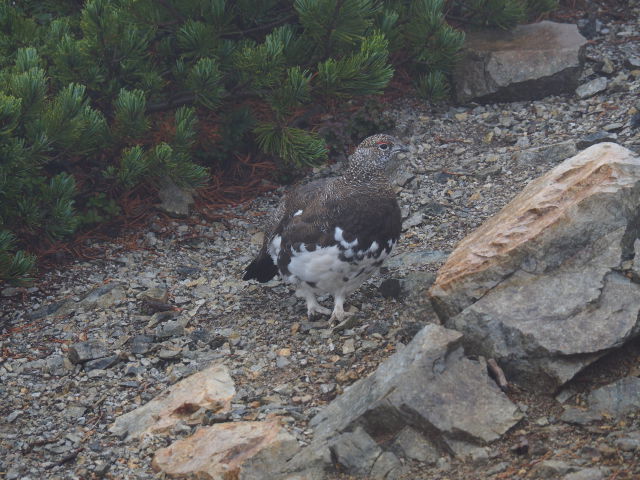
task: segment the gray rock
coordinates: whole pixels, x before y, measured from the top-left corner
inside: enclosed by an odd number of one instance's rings
[[[52,375],[64,375],[70,371],[73,367],[70,361],[65,356],[57,354],[53,354],[45,359],[45,367],[46,371]]]
[[[218,364],[213,364],[207,368],[191,375],[170,386],[155,398],[143,405],[116,418],[110,429],[111,433],[122,438],[135,438],[150,434],[169,431],[177,424],[186,420],[198,423],[209,409],[221,414],[230,410],[231,399],[235,393],[235,387],[226,367]]]
[[[144,354],[150,351],[153,347],[154,338],[150,336],[144,335],[135,335],[131,340],[130,347],[131,353],[138,354]]]
[[[147,300],[160,303],[166,303],[168,299],[168,291],[164,288],[152,287],[147,289],[147,290],[136,295],[136,298],[142,300]]]
[[[15,421],[19,416],[23,414],[23,411],[21,410],[16,410],[7,415],[5,419],[7,423],[11,423]]]
[[[634,69],[639,69],[640,67],[640,57],[635,56],[631,56],[626,59],[624,63],[627,68]]]
[[[312,330],[322,330],[330,328],[331,324],[327,321],[318,321],[310,322],[300,322],[300,330],[302,333],[306,333]]]
[[[591,410],[599,413],[614,417],[620,417],[640,409],[640,378],[636,377],[626,377],[617,381],[599,388],[590,393],[588,399],[588,403]]]
[[[335,463],[329,445],[325,444],[315,448],[304,448],[291,459],[283,467],[282,478],[287,479],[301,478],[305,480],[310,479],[324,480],[327,476],[326,472],[334,469]]]
[[[7,288],[3,288],[0,292],[1,297],[10,297],[14,296],[18,294],[22,291],[20,288],[12,287],[5,287]]]
[[[282,356],[278,356],[276,359],[276,364],[277,368],[283,368],[287,366],[291,363],[286,357]]]
[[[190,206],[195,202],[191,191],[182,188],[178,186],[169,178],[164,178],[158,191],[161,202],[157,207],[157,208],[171,216],[181,218],[188,216]]]
[[[415,174],[410,172],[405,169],[398,169],[394,174],[392,178],[392,183],[401,187],[405,186],[408,183],[415,178]]]
[[[6,472],[5,477],[8,480],[16,480],[22,477],[23,478],[20,472],[21,471],[16,468],[11,468]]]
[[[622,436],[614,441],[614,445],[618,448],[624,451],[636,451],[640,452],[640,432],[630,432],[629,434]]]
[[[350,339],[345,340],[342,350],[343,355],[347,355],[352,353],[355,352],[355,342],[353,338],[348,338]]]
[[[86,341],[70,345],[68,352],[68,356],[70,361],[75,364],[84,363],[88,361],[109,356],[109,351],[103,343],[96,341]]]
[[[612,74],[615,70],[615,67],[612,61],[608,58],[604,58],[600,67],[599,70],[601,72],[608,75]]]
[[[472,100],[483,102],[529,100],[538,99],[551,95],[570,92],[576,88],[582,65],[582,50],[586,42],[575,25],[554,23],[549,21],[544,21],[535,24],[521,25],[509,32],[495,30],[471,31],[467,33],[463,54],[454,73],[454,82],[457,101],[463,103]]]
[[[640,409],[640,378],[634,377],[626,377],[617,381],[599,388],[591,392],[588,397],[588,408],[584,409],[573,407],[567,407],[560,418],[567,423],[582,424],[586,424],[596,420],[601,420],[604,416],[618,418]]]
[[[278,479],[283,466],[298,452],[300,448],[295,438],[287,433],[283,433],[281,441],[276,443],[269,448],[261,450],[244,462],[240,476],[240,480],[249,480]],[[300,476],[298,480],[323,480],[325,476],[323,472],[315,471],[311,468],[306,471],[304,476]],[[285,480],[295,480],[296,477],[285,476]]]
[[[576,88],[575,93],[579,98],[584,99],[592,96],[605,90],[608,84],[608,80],[604,77],[599,77],[584,84],[583,84]]]
[[[497,439],[522,418],[521,413],[486,375],[486,364],[465,358],[460,347],[461,334],[435,325],[426,325],[406,347],[388,359],[371,375],[355,383],[311,420],[310,424],[314,429],[313,443],[299,454],[304,458],[307,449],[317,451],[332,443],[345,432],[351,432],[360,426],[372,437],[374,442],[393,439],[406,434],[406,427],[410,425],[441,452],[466,454],[470,449]],[[294,464],[303,461],[294,457]]]
[[[154,313],[148,323],[147,327],[151,328],[155,326],[159,323],[168,320],[174,319],[180,315],[179,311],[170,310],[166,311],[162,311]]]
[[[515,153],[515,157],[518,163],[522,165],[529,165],[543,163],[557,163],[575,155],[577,151],[576,143],[571,140],[550,145],[546,145],[525,150]]]
[[[402,230],[405,231],[409,229],[413,228],[423,223],[424,217],[423,219],[423,214],[421,212],[417,212],[412,215],[402,223]]]
[[[600,131],[587,135],[577,141],[576,145],[578,150],[582,150],[587,148],[595,144],[605,142],[614,142],[617,140],[617,136],[618,135],[603,131]]]
[[[401,284],[402,289],[407,296],[416,298],[420,297],[424,299],[424,294],[433,283],[435,279],[435,274],[428,271],[418,271],[409,273],[402,281]]]
[[[610,93],[622,92],[626,92],[629,88],[630,84],[627,78],[627,74],[622,72],[616,76],[608,83],[607,90]]]
[[[490,459],[489,452],[487,448],[481,447],[476,447],[471,449],[467,454],[467,457],[472,464],[478,466],[486,464]]]
[[[606,474],[607,474],[608,470],[602,468],[596,467],[591,467],[567,474],[561,480],[600,480],[604,479]]]
[[[164,360],[168,360],[180,358],[182,354],[182,350],[180,349],[161,349],[158,353],[158,357]]]
[[[615,132],[620,130],[624,128],[624,124],[619,122],[613,122],[603,126],[603,129],[608,132]]]
[[[591,256],[591,269],[568,271],[562,269],[556,273],[537,276],[523,272],[516,272],[496,295],[485,296],[453,319],[448,325],[466,333],[470,348],[474,352],[502,359],[500,363],[508,378],[523,385],[534,385],[547,391],[553,391],[569,380],[583,368],[602,356],[606,350],[620,346],[633,335],[640,307],[640,287],[618,273],[608,271],[620,257],[619,245],[612,240],[607,247],[598,245],[600,255]],[[490,343],[479,344],[488,334],[496,340]],[[531,322],[532,318],[545,319],[545,322]],[[618,243],[624,232],[619,232]]]
[[[503,168],[499,165],[494,165],[478,170],[474,172],[474,176],[482,180],[486,180],[488,177],[502,173]]]
[[[175,320],[170,320],[164,323],[157,326],[154,331],[156,338],[166,338],[176,336],[180,336],[184,334],[184,330],[187,325],[189,321],[189,317],[185,316],[181,316]]]
[[[560,476],[576,470],[576,467],[563,461],[550,459],[551,460],[544,460],[538,463],[532,470],[535,478],[546,479],[554,479]]]
[[[488,468],[486,472],[487,476],[495,475],[502,472],[506,470],[510,465],[508,462],[499,462]]]
[[[465,332],[465,351],[497,359],[508,378],[526,388],[554,392],[586,366],[610,350],[620,346],[640,333],[640,287],[620,272],[622,259],[633,256],[633,242],[640,234],[637,212],[640,207],[640,159],[630,151],[609,142],[593,146],[563,163],[527,186],[523,192],[501,211],[460,244],[441,269],[430,291],[436,310],[447,327]]]
[[[27,314],[27,318],[30,320],[38,320],[54,314],[58,314],[59,312],[70,313],[76,308],[76,303],[72,300],[63,300],[49,304],[37,309],[34,311]]]
[[[105,357],[87,361],[84,365],[84,369],[88,371],[97,369],[104,370],[113,366],[118,363],[120,359],[119,355],[113,355]]]
[[[357,428],[352,432],[346,432],[339,435],[329,443],[330,448],[338,464],[351,474],[365,477],[369,477],[374,464],[383,451],[372,438],[361,428]]]
[[[372,468],[368,478],[375,479],[393,480],[399,478],[402,473],[402,464],[398,458],[392,453],[388,451],[384,451],[377,459]]]
[[[566,407],[560,418],[563,421],[570,424],[579,425],[586,425],[596,420],[602,419],[602,416],[592,411],[575,407]]]
[[[424,436],[410,426],[406,426],[400,433],[393,442],[392,449],[399,455],[405,458],[418,461],[429,465],[433,465],[437,462],[440,455],[438,449],[426,440]]]
[[[103,309],[108,308],[121,302],[126,298],[126,294],[122,286],[116,282],[112,282],[94,289],[83,298],[80,303],[84,307],[88,309],[97,307]]]
[[[65,408],[64,413],[65,417],[69,418],[70,419],[76,419],[83,416],[86,412],[87,408],[81,405],[70,405]]]

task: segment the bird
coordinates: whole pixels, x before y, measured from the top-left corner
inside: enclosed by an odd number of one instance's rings
[[[343,309],[347,297],[361,286],[380,267],[399,239],[401,231],[401,211],[394,191],[389,181],[388,172],[397,164],[393,161],[397,153],[409,151],[397,138],[386,134],[376,134],[363,140],[348,159],[347,165],[342,175],[332,178],[320,179],[295,187],[284,196],[266,224],[263,245],[254,260],[246,267],[243,279],[267,282],[279,274],[284,281],[295,286],[295,295],[305,300],[309,321],[317,315],[330,315],[329,323],[342,322],[350,314]],[[333,310],[320,306],[315,295],[330,294],[334,300]]]

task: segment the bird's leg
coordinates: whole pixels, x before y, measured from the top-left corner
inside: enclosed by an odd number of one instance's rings
[[[307,314],[309,321],[313,321],[314,314],[328,315],[332,312],[327,308],[323,307],[318,303],[314,293],[308,289],[300,287],[296,291],[296,296],[300,297],[305,299],[307,308]]]
[[[344,311],[344,306],[345,294],[336,294],[334,297],[334,307],[333,311],[329,320],[330,323],[336,322],[336,321],[340,323],[344,321],[345,317],[354,315],[353,313]]]

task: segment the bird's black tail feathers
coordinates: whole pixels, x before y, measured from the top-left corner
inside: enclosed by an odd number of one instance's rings
[[[260,255],[249,264],[245,270],[243,280],[255,279],[262,283],[264,283],[270,280],[277,275],[278,271],[277,267],[273,262],[272,258],[268,255]]]

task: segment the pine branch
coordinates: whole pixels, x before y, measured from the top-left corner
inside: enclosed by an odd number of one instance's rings
[[[170,11],[172,16],[176,19],[176,23],[181,23],[185,21],[185,19],[183,16],[175,7],[170,1],[171,0],[155,0],[156,2],[160,4],[168,10]]]
[[[146,112],[151,113],[159,112],[169,110],[186,105],[194,104],[196,100],[196,94],[192,92],[186,92],[176,96],[166,101],[154,103],[147,105]]]
[[[331,40],[332,34],[335,29],[337,18],[340,11],[345,0],[336,0],[336,2],[332,16],[329,24],[326,30],[326,34],[323,42],[324,54],[321,60],[325,60],[328,58],[331,51]]]
[[[251,34],[260,33],[273,30],[275,28],[289,23],[289,22],[298,16],[294,13],[290,13],[290,14],[280,19],[270,23],[243,30],[236,31],[225,33],[220,36],[223,38],[229,38],[229,39],[246,37]]]

